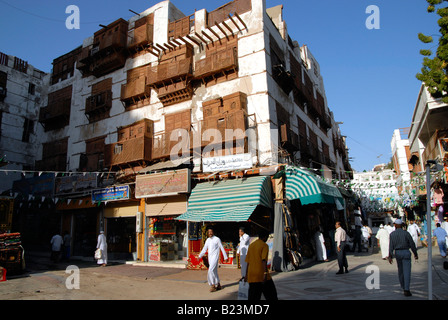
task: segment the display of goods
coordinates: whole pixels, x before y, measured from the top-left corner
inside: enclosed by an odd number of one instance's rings
[[[4,248],[20,246],[21,244],[21,238],[20,233],[6,233],[4,234],[0,234],[0,249],[4,249]]]

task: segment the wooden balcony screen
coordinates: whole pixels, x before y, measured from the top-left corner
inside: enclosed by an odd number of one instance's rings
[[[111,144],[105,146],[105,167],[123,165],[138,162],[149,162],[152,158],[151,154],[152,146],[152,137],[142,136]]]
[[[154,18],[154,14],[152,13],[135,21],[133,33],[133,36],[129,44],[128,48],[132,49],[138,46],[144,46],[151,45],[153,42]]]
[[[170,156],[172,148],[180,142],[189,143],[183,147],[189,147],[193,146],[192,141],[193,137],[190,130],[191,128],[191,110],[186,110],[178,113],[170,114],[165,115],[165,132],[154,135],[153,146],[153,159],[165,158]],[[174,131],[174,136],[178,136],[178,139],[174,141],[171,141],[171,136]],[[183,141],[180,139],[187,139],[187,141]],[[188,137],[184,136],[188,132]],[[177,131],[178,129],[183,131]]]
[[[252,10],[252,2],[247,0],[235,0],[222,6],[207,14],[208,26],[212,26],[220,23],[228,19],[229,19],[229,15],[233,15],[236,13],[240,15],[244,13]]]
[[[117,141],[125,141],[136,138],[145,136],[148,137],[152,137],[154,133],[153,125],[153,121],[149,119],[144,119],[137,122],[127,126],[121,127],[117,129],[117,137],[118,135]]]
[[[67,164],[67,156],[68,138],[63,139],[43,144],[42,160],[36,161],[35,166],[37,170],[46,171],[65,171]]]
[[[171,40],[188,35],[195,24],[195,15],[193,14],[194,15],[187,16],[172,22],[169,22],[168,27],[168,39]]]
[[[217,73],[229,70],[236,70],[238,65],[237,47],[231,47],[224,50],[215,52],[211,54],[207,54],[206,58],[198,61],[195,64],[195,77],[200,78],[210,76]]]
[[[98,31],[94,33],[94,37],[93,44],[98,47],[98,52],[114,47],[119,48],[123,48],[127,46],[128,26],[128,22],[120,18],[107,26]]]
[[[44,126],[46,130],[50,130],[62,127],[68,124],[70,116],[71,103],[72,89],[72,85],[64,88],[57,91],[53,92],[48,95],[48,106],[40,108],[39,120]]]
[[[104,91],[100,93],[98,93],[87,98],[86,99],[86,104],[85,113],[90,116],[97,114],[103,113],[111,109],[112,103],[112,92],[113,91],[109,90],[108,91]]]
[[[60,80],[64,80],[74,75],[74,67],[75,63],[78,59],[82,51],[82,47],[80,46],[74,50],[64,55],[53,60],[53,70],[51,79],[51,83],[54,84]]]

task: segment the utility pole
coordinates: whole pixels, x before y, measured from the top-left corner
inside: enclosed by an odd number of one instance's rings
[[[428,160],[426,164],[426,189],[427,197],[426,201],[427,211],[426,217],[427,223],[427,232],[428,254],[428,300],[432,300],[432,233],[431,228],[432,224],[431,213],[431,201],[430,197],[431,193],[430,169],[431,163],[436,162]]]
[[[431,202],[430,196],[431,196],[431,181],[430,173],[439,171],[443,169],[443,166],[439,165],[436,160],[427,160],[426,167],[426,189],[427,197],[426,201],[427,211],[426,220],[427,220],[428,254],[428,300],[432,300],[433,296],[432,279],[432,231]],[[433,169],[430,165],[434,165]]]

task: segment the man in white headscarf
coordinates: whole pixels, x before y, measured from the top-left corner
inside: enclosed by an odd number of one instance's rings
[[[381,224],[379,229],[376,235],[376,239],[378,240],[381,251],[382,259],[385,260],[386,260],[389,254],[389,232],[385,229],[383,224]]]
[[[412,238],[414,241],[416,248],[417,246],[418,238],[421,232],[420,228],[418,226],[415,222],[414,220],[410,220],[410,224],[408,227],[407,231],[411,234]]]
[[[208,257],[209,267],[207,277],[208,283],[210,286],[210,292],[214,292],[221,289],[220,281],[218,274],[218,266],[220,254],[220,250],[221,251],[226,262],[228,258],[221,241],[220,238],[216,237],[212,228],[208,228],[208,237],[200,254],[198,255],[200,260],[205,254],[208,250]]]
[[[240,227],[239,230],[239,237],[240,235],[239,241],[240,241],[238,246],[237,253],[240,257],[241,274],[242,278],[244,278],[246,274],[247,265],[246,261],[245,261],[249,245],[250,245],[250,238],[248,234],[245,231],[244,227]]]
[[[100,231],[100,233],[98,237],[97,244],[96,248],[101,250],[101,258],[97,260],[97,264],[99,264],[103,267],[105,267],[107,264],[107,245],[106,236],[104,235],[104,231]]]

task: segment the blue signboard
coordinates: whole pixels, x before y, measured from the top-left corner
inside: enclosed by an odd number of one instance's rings
[[[126,186],[115,186],[107,188],[92,191],[92,203],[99,202],[111,201],[124,200],[129,199],[130,195],[130,190],[128,185],[124,185]]]

